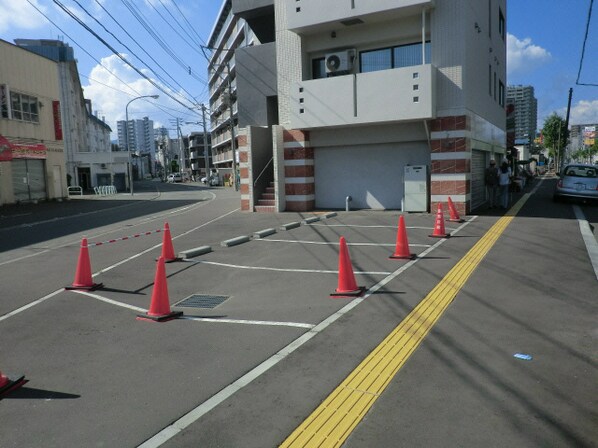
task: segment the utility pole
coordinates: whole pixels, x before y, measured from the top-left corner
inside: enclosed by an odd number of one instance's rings
[[[565,148],[567,147],[568,137],[568,128],[570,115],[570,111],[572,98],[573,88],[570,88],[569,90],[567,112],[565,122]],[[563,156],[564,156],[565,150],[563,150]],[[564,157],[563,158],[562,156],[563,160],[564,162]],[[560,140],[559,143],[560,145]]]
[[[203,131],[203,139],[204,153],[205,171],[206,171],[205,175],[206,179],[209,179],[209,163],[208,146],[207,139],[206,116],[205,114],[206,110],[206,106],[203,104],[201,104],[202,115]]]

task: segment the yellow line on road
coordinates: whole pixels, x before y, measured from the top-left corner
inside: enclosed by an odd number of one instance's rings
[[[529,197],[528,193],[501,218],[488,231],[413,310],[361,363],[289,437],[281,444],[281,448],[289,447],[340,447],[373,405],[393,378],[429,332],[467,281],[470,276],[502,234]]]

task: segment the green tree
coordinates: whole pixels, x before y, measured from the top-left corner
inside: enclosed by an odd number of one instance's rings
[[[549,149],[549,156],[555,160],[555,169],[558,170],[563,162],[564,154],[568,139],[568,131],[565,125],[565,120],[555,112],[545,119],[542,131],[545,147]]]

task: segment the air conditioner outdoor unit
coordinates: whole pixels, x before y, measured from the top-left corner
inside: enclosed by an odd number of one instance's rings
[[[347,73],[352,70],[355,57],[355,49],[350,49],[327,54],[325,56],[325,61],[326,73],[333,74]]]
[[[102,163],[101,166],[102,169],[105,169],[106,168],[106,164],[104,163]]]

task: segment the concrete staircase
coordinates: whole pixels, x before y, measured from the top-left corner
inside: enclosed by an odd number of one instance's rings
[[[254,208],[255,212],[262,213],[276,213],[275,200],[275,193],[274,182],[270,182],[270,184],[265,191],[258,200]]]

